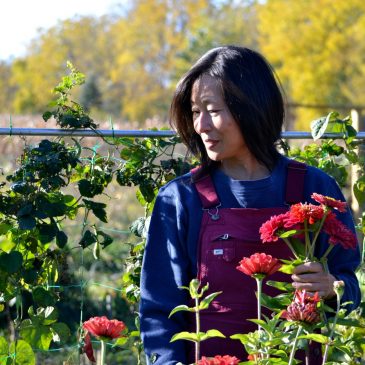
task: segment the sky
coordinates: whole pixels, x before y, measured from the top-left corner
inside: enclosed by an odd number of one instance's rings
[[[113,0],[0,0],[0,60],[6,60],[24,55],[26,50],[26,46],[29,41],[37,36],[38,28],[47,29],[57,24],[58,20],[64,20],[79,15],[88,16],[86,15],[100,16],[109,12],[123,1]]]

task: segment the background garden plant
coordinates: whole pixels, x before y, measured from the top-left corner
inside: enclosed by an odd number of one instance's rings
[[[122,290],[122,294],[116,294],[112,299],[128,308],[128,327],[132,325],[130,340],[117,350],[138,353],[132,361],[142,363],[142,347],[138,337],[138,322],[134,325],[132,316],[136,314],[139,298],[139,276],[149,218],[158,189],[171,179],[188,171],[196,162],[193,158],[185,156],[178,143],[179,138],[111,138],[102,140],[108,151],[103,150],[97,145],[92,146],[84,138],[62,138],[44,139],[35,145],[26,144],[18,160],[18,167],[0,184],[0,286],[2,315],[10,321],[3,320],[3,334],[0,338],[0,363],[35,364],[37,356],[44,352],[51,357],[56,355],[48,351],[76,345],[73,356],[67,360],[69,364],[80,363],[79,349],[84,344],[75,332],[82,327],[84,311],[89,309],[84,307],[86,281],[82,273],[85,255],[93,253],[91,260],[102,261],[104,253],[117,244],[106,228],[109,220],[108,209],[112,199],[106,195],[110,186],[117,183],[118,189],[135,188],[137,199],[145,213],[130,224],[130,235],[124,244],[124,250],[129,252],[125,260],[123,276],[116,285]],[[348,181],[349,166],[359,166],[358,180],[354,182],[354,193],[361,207],[365,202],[365,174],[362,168],[364,160],[357,152],[360,141],[355,139],[356,132],[349,117],[341,118],[338,113],[334,112],[313,122],[313,136],[316,141],[302,148],[290,148],[283,143],[284,149],[289,156],[320,168],[336,178],[341,187],[350,188]],[[70,64],[70,73],[63,78],[55,90],[56,98],[50,110],[43,114],[46,121],[52,118],[59,122],[59,126],[71,130],[75,128],[92,128],[97,134],[97,125],[81,105],[72,99],[73,88],[82,84],[86,78]],[[346,316],[344,310],[340,310],[334,332],[336,338],[329,350],[329,357],[337,361],[353,361],[357,358],[364,358],[364,303],[359,310]],[[71,286],[77,287],[78,293],[73,298],[81,303],[74,306],[79,319],[70,324],[64,300]],[[81,253],[79,277],[68,269],[70,258],[76,251]],[[339,132],[339,139],[318,140],[325,132]],[[269,328],[280,327],[278,319],[274,318],[259,325]],[[70,236],[67,226],[76,221],[81,222],[76,234]],[[359,232],[365,233],[365,216],[361,214],[357,221]],[[6,330],[8,322],[12,324],[8,334]],[[67,307],[73,307],[72,301],[67,301]],[[256,341],[253,335],[249,340]]]

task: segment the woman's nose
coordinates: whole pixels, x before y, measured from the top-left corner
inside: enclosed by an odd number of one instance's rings
[[[211,128],[211,117],[209,113],[205,112],[200,112],[198,116],[196,118],[194,122],[194,128],[197,133],[200,134],[210,130]]]

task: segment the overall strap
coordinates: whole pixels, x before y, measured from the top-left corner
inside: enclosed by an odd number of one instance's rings
[[[293,160],[288,163],[287,170],[286,190],[285,201],[287,204],[291,204],[295,203],[302,202],[304,198],[304,186],[305,174],[308,167],[303,163],[298,162]]]
[[[195,176],[201,167],[195,167],[191,171],[195,186],[197,190],[202,203],[204,209],[208,209],[210,208],[217,207],[220,203],[219,199],[216,193],[215,187],[210,174],[204,175],[196,180],[194,178],[194,174]]]

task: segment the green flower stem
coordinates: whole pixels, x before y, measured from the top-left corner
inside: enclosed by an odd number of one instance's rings
[[[321,260],[325,259],[331,251],[332,250],[334,246],[333,244],[329,244],[329,246],[324,254],[322,255]]]
[[[311,245],[309,236],[308,227],[308,223],[306,219],[304,222],[305,241],[305,250],[306,258],[310,258],[309,257],[311,250]]]
[[[195,343],[195,363],[197,364],[200,358],[200,341],[199,337],[200,329],[200,322],[199,303],[199,299],[197,298],[195,298],[195,310],[196,328],[197,340]]]
[[[327,212],[326,210],[322,218],[319,226],[312,241],[311,246],[310,252],[309,254],[310,258],[313,258],[314,254],[314,250],[316,241],[322,229],[324,223],[327,217],[329,210]]]
[[[257,285],[257,316],[258,320],[261,320],[261,304],[262,286],[262,277],[255,277]],[[261,326],[259,325],[258,324],[258,328],[259,332],[261,330]]]
[[[291,365],[293,363],[294,357],[296,351],[297,341],[298,343],[298,338],[302,330],[302,326],[299,325],[298,328],[294,342],[292,348],[290,355],[289,361],[288,365]]]
[[[287,238],[282,238],[289,248],[295,257],[297,260],[298,258],[298,256],[290,242],[291,241]]]
[[[101,354],[100,365],[105,365],[106,349],[106,342],[103,340],[99,341],[101,342]]]
[[[324,365],[327,359],[328,355],[329,347],[333,337],[334,331],[336,325],[341,304],[341,298],[340,294],[336,291],[337,305],[336,312],[331,330],[329,337],[329,341],[326,344],[324,353],[323,358],[322,365]]]

